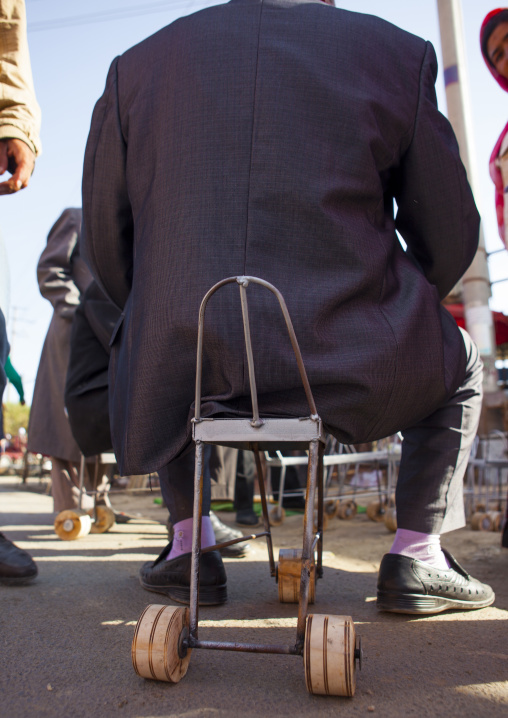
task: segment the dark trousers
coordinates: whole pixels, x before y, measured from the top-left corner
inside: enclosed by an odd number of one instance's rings
[[[467,333],[463,332],[467,358],[465,377],[461,385],[450,399],[432,414],[412,427],[401,432],[403,436],[402,453],[396,492],[397,526],[401,528],[427,533],[441,534],[465,526],[465,517],[463,495],[463,480],[473,442],[476,435],[481,412],[483,365],[477,348]]]
[[[467,356],[467,362],[464,380],[453,396],[431,415],[401,432],[404,438],[396,492],[397,522],[399,527],[425,533],[442,533],[462,527],[465,523],[463,495],[463,480],[472,444],[476,435],[481,410],[483,365],[477,348],[467,333],[463,332]],[[194,449],[187,454],[172,462],[159,472],[162,494],[174,523],[193,515]],[[205,446],[204,461],[204,480],[203,515],[208,515],[210,507],[210,463],[217,460],[217,447]]]

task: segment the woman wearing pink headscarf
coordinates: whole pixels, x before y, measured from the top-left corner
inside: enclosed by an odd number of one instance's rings
[[[498,8],[488,13],[482,24],[480,32],[480,41],[482,54],[489,70],[502,89],[508,92],[508,8]],[[499,233],[504,244],[508,247],[508,198],[505,203],[505,187],[508,191],[508,122],[497,141],[492,152],[489,163],[490,174],[495,185],[495,201]]]

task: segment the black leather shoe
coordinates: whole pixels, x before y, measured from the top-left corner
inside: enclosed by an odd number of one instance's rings
[[[242,509],[237,511],[236,516],[236,524],[240,526],[245,527],[253,528],[258,526],[262,523],[260,518],[253,509]]]
[[[147,562],[140,568],[140,583],[147,590],[163,594],[175,601],[186,604],[190,604],[191,557],[191,553],[186,553],[172,560],[165,560],[172,547],[172,541],[163,550],[157,559],[153,562]],[[227,599],[226,575],[221,556],[219,551],[215,550],[201,555],[199,577],[200,581],[199,590],[199,605],[215,605],[225,603]]]
[[[213,511],[210,511],[210,518],[215,537],[217,543],[221,543],[243,537],[242,532],[228,526],[221,521]],[[247,543],[238,543],[220,549],[220,553],[224,556],[235,558],[242,558],[250,551],[250,545]]]
[[[483,584],[469,575],[450,553],[442,549],[450,564],[450,569],[441,570],[419,560],[397,554],[386,554],[383,558],[379,570],[377,590],[377,606],[379,610],[398,613],[413,614],[433,614],[452,609],[461,610],[485,608],[495,601],[495,595],[490,586]]]
[[[36,577],[38,572],[37,566],[29,554],[16,546],[0,532],[0,583],[8,585],[19,585],[28,583]]]

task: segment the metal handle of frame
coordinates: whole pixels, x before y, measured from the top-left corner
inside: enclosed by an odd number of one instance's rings
[[[204,317],[207,304],[210,298],[218,289],[227,284],[235,282],[239,285],[249,373],[249,379],[253,411],[253,416],[251,424],[255,427],[263,424],[259,417],[253,355],[251,342],[246,289],[250,283],[258,284],[270,290],[277,298],[286,324],[298,367],[301,379],[309,406],[311,418],[318,419],[317,411],[292,322],[283,296],[273,285],[266,281],[252,276],[236,276],[224,279],[214,285],[205,295],[200,306],[198,330],[195,405],[195,422],[201,421],[200,411],[201,407],[202,360],[204,325]]]

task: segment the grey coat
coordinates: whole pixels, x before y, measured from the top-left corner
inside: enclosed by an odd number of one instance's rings
[[[92,278],[89,270],[79,253],[79,239],[81,231],[82,214],[81,209],[66,209],[49,232],[46,247],[40,257],[37,269],[37,276],[41,295],[52,304],[54,311],[42,350],[33,396],[28,429],[28,451],[40,453],[70,461],[80,461],[80,451],[72,435],[64,409],[64,390],[70,351],[70,340],[73,315],[79,303],[81,294],[88,286]]]
[[[479,219],[450,124],[437,110],[434,84],[438,65],[432,45],[377,18],[336,9],[317,0],[233,0],[178,20],[114,60],[93,116],[84,163],[83,198],[86,255],[97,281],[124,312],[112,343],[110,402],[114,448],[123,474],[154,471],[180,453],[190,442],[198,308],[205,291],[222,278],[243,273],[262,277],[280,289],[288,304],[321,417],[332,432],[344,442],[365,442],[388,435],[428,415],[458,387],[465,370],[464,345],[456,325],[440,303],[470,264],[477,246]],[[208,317],[203,390],[207,413],[248,411],[250,404],[237,291],[232,285],[214,298]],[[271,295],[255,288],[250,299],[261,409],[264,413],[309,414],[290,346]],[[407,242],[407,253],[397,239],[396,229]]]

